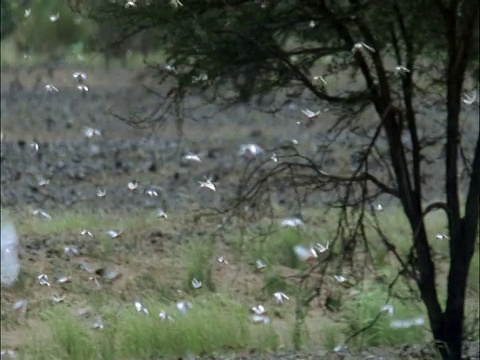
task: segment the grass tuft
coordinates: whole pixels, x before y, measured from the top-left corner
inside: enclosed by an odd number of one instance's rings
[[[189,293],[196,292],[200,289],[194,289],[192,285],[192,279],[196,279],[202,283],[202,288],[206,288],[210,291],[215,291],[215,285],[212,278],[212,269],[214,250],[214,241],[206,239],[192,238],[186,247],[185,253],[187,268],[187,277],[185,285],[185,290]]]
[[[43,315],[51,334],[50,341],[32,342],[32,346],[27,353],[39,359],[117,359],[150,358],[164,356],[178,356],[206,354],[253,349],[261,351],[272,350],[278,348],[278,336],[270,325],[255,326],[249,320],[248,315],[243,304],[226,296],[210,294],[196,298],[187,314],[180,313],[173,304],[166,304],[153,300],[145,301],[144,305],[149,309],[149,315],[137,313],[132,304],[103,308],[102,316],[105,326],[103,330],[96,330],[89,328],[89,323],[75,318],[67,307],[59,306],[47,311]],[[174,320],[161,320],[158,313],[165,310]]]
[[[390,326],[391,321],[396,320],[403,320],[421,317],[425,318],[420,309],[420,303],[411,302],[403,303],[398,300],[393,299],[388,303],[394,306],[395,312],[391,315],[383,312],[373,326],[369,326],[376,317],[381,311],[387,293],[386,287],[370,283],[366,283],[362,292],[345,301],[342,316],[345,326],[343,330],[343,335],[347,338],[365,327],[366,329],[351,340],[350,346],[360,348],[383,346],[396,346],[408,344],[415,344],[422,343],[426,337],[426,325],[410,327],[411,328],[394,328]]]
[[[293,292],[293,286],[289,285],[285,278],[282,275],[270,270],[265,273],[264,278],[264,285],[263,290],[269,295],[270,295],[278,291],[289,293]]]
[[[52,356],[52,358],[63,358],[67,355],[69,359],[76,360],[80,360],[94,357],[95,349],[91,345],[95,338],[93,333],[89,332],[85,326],[79,326],[77,319],[71,313],[66,307],[61,306],[48,310],[44,315],[49,328],[55,341],[48,344],[42,344]]]
[[[256,260],[261,259],[268,264],[277,264],[286,266],[295,269],[299,268],[303,265],[298,259],[294,252],[293,248],[302,242],[303,234],[298,229],[286,228],[287,229],[279,228],[278,230],[266,236],[259,237],[246,235],[242,240],[238,240],[242,244],[235,247],[239,248],[241,258],[245,258],[249,263],[255,263]]]

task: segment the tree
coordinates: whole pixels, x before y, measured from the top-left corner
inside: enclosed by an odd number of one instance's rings
[[[349,208],[359,212],[353,235],[360,237],[368,205],[382,193],[398,199],[411,227],[412,235],[412,251],[408,257],[397,256],[404,275],[414,279],[427,310],[431,329],[438,348],[444,359],[461,359],[466,284],[469,267],[478,239],[480,190],[480,138],[477,127],[473,136],[477,137],[470,145],[461,129],[464,82],[470,72],[478,73],[478,28],[479,2],[475,0],[427,0],[423,1],[375,0],[293,0],[279,1],[211,0],[207,1],[183,1],[183,6],[172,7],[168,2],[137,3],[133,8],[110,3],[86,2],[89,14],[98,20],[110,19],[123,26],[122,39],[146,28],[157,28],[160,32],[158,40],[166,54],[168,66],[150,64],[158,70],[160,82],[176,83],[166,95],[175,103],[201,88],[211,100],[228,104],[274,94],[281,89],[307,89],[317,100],[328,103],[338,115],[338,121],[329,131],[333,138],[345,130],[364,140],[356,151],[356,167],[351,174],[333,175],[326,172],[320,160],[302,155],[294,151],[274,170],[259,171],[263,165],[256,166],[239,189],[238,199],[254,201],[269,176],[294,186],[337,190],[338,194],[332,204],[344,209],[346,222]],[[431,238],[425,228],[425,216],[434,210],[443,210],[448,220],[450,265],[448,276],[446,305],[442,309],[436,284],[436,269],[432,259]],[[325,74],[351,73],[352,80],[363,78],[358,89],[334,93],[310,72],[316,67],[323,68]],[[429,150],[444,143],[444,175],[429,173],[429,164],[435,161]],[[445,198],[440,201],[427,202],[425,190],[427,184],[443,186]],[[437,121],[424,115],[425,107],[440,106],[446,114],[445,120]],[[372,108],[377,116],[369,125],[360,124],[357,114]],[[399,255],[378,223],[377,228],[389,250]],[[142,119],[137,125],[159,122],[158,118]],[[459,176],[469,179],[462,195]],[[223,96],[228,88],[236,89],[235,96]],[[382,136],[387,142],[382,148]]]

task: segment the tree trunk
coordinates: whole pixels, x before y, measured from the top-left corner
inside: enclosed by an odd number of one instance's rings
[[[465,297],[469,272],[469,268],[474,251],[475,238],[478,234],[468,232],[466,226],[468,224],[469,216],[476,216],[478,219],[478,214],[469,214],[460,221],[461,238],[449,240],[457,244],[463,244],[463,251],[458,252],[451,260],[448,282],[447,301],[446,308],[442,315],[441,321],[438,324],[438,328],[433,328],[433,333],[434,337],[437,342],[437,347],[444,359],[454,360],[461,359],[462,351],[463,330],[465,306]]]
[[[456,308],[452,309],[447,313],[446,311],[442,317],[440,329],[434,333],[437,348],[439,351],[443,359],[448,360],[460,360],[462,352],[463,319],[464,313],[463,303],[464,299],[458,299]]]
[[[450,275],[455,278],[456,282],[449,286],[448,292],[447,307],[440,322],[440,327],[434,331],[433,335],[437,343],[437,348],[440,352],[443,359],[461,359],[463,333],[464,311],[464,307],[466,283],[466,279],[468,275],[468,264],[463,264],[464,269],[459,269],[459,273]]]

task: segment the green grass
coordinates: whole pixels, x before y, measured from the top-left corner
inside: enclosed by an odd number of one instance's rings
[[[304,267],[298,260],[293,251],[294,246],[300,244],[307,246],[318,243],[325,244],[332,241],[336,232],[337,220],[339,214],[338,210],[332,210],[327,214],[323,214],[318,210],[305,211],[307,222],[305,228],[296,229],[292,228],[281,228],[276,224],[262,223],[246,230],[242,237],[236,234],[232,245],[240,258],[253,264],[257,259],[261,259],[268,264],[280,264],[295,269],[300,269]],[[377,212],[378,221],[389,241],[393,244],[400,255],[405,256],[410,252],[412,231],[403,212],[400,208],[388,207],[381,212]],[[430,242],[435,255],[444,259],[448,254],[448,241],[440,241],[435,238],[436,233],[446,233],[445,225],[446,221],[444,214],[440,212],[433,212],[426,218],[425,223]],[[392,257],[383,243],[380,237],[371,224],[367,220],[366,225],[366,235],[369,240],[369,248],[375,261],[375,267],[379,269],[391,267]],[[337,255],[342,253],[341,245],[339,242],[335,247],[330,248]],[[351,219],[355,219],[356,214],[351,214]]]
[[[312,317],[313,307],[307,310],[305,321],[298,329],[294,327],[295,303],[299,291],[296,280],[284,276],[305,270],[305,264],[301,264],[293,257],[292,247],[297,244],[326,243],[332,236],[336,223],[335,211],[322,218],[317,211],[306,212],[307,224],[305,229],[283,229],[274,224],[269,236],[257,237],[258,225],[246,230],[243,243],[238,242],[238,233],[233,231],[225,237],[230,247],[218,243],[214,235],[199,235],[189,230],[181,233],[181,242],[169,238],[171,251],[154,254],[145,244],[145,235],[160,226],[163,232],[175,233],[176,225],[184,225],[186,217],[171,215],[168,220],[159,222],[153,212],[129,214],[67,210],[52,212],[52,220],[36,219],[29,213],[9,213],[22,239],[49,238],[54,240],[46,245],[59,251],[59,257],[50,258],[41,270],[54,274],[52,268],[64,273],[71,273],[78,279],[66,288],[68,306],[75,307],[78,301],[85,302],[104,317],[105,329],[98,331],[89,328],[89,321],[74,317],[64,304],[54,306],[44,288],[39,290],[36,280],[39,269],[27,263],[17,284],[9,290],[9,301],[2,300],[2,306],[10,307],[11,299],[26,298],[30,300],[28,319],[34,322],[41,318],[49,331],[30,330],[26,342],[29,356],[40,359],[125,359],[234,351],[247,349],[272,350],[280,346],[321,347],[332,350],[356,331],[369,324],[379,313],[387,294],[386,286],[396,275],[391,258],[382,253],[383,245],[371,228],[367,227],[376,263],[374,267],[383,283],[372,279],[367,271],[367,278],[349,290],[333,281],[327,281],[327,293],[338,293],[338,311]],[[423,304],[418,300],[401,301],[393,297],[389,302],[396,308],[393,316],[382,314],[379,321],[348,343],[350,349],[383,346],[398,346],[414,343],[424,343],[431,339],[427,325],[405,329],[390,328],[390,320],[426,317]],[[102,266],[110,267],[106,257],[111,252],[127,273],[125,280],[105,285],[102,290],[92,289],[86,281],[82,282],[75,266],[61,255],[64,239],[77,238],[82,227],[92,231],[97,237],[97,249],[87,248],[84,254],[87,258],[97,256]],[[410,232],[399,210],[388,208],[378,216],[386,232],[401,252],[409,250]],[[258,277],[258,288],[252,289],[249,277],[245,277],[250,289],[234,300],[232,296],[246,284],[236,280],[237,287],[217,286],[213,273],[221,268],[231,272],[243,267],[248,276]],[[436,232],[444,232],[442,214],[431,213],[427,218],[427,226],[435,253],[448,256],[446,244],[435,240]],[[248,318],[249,307],[259,303],[264,303],[272,320],[272,325],[253,325]],[[186,317],[179,317],[173,302],[186,294],[193,298],[194,307]],[[469,279],[469,296],[478,297],[478,249],[473,259]],[[2,316],[2,328],[10,330],[25,325],[25,319],[19,322],[10,310]],[[280,308],[273,305],[272,293],[282,290],[292,298]],[[444,256],[436,265],[444,271],[439,274],[439,295],[444,296],[445,272],[448,268]],[[400,280],[393,290],[396,295],[418,299],[418,294],[411,294]],[[133,305],[136,295],[150,309],[151,316],[137,313]],[[111,240],[104,233],[111,228],[125,230],[125,238]],[[162,322],[157,315],[163,309],[177,317],[175,322]],[[254,262],[261,258],[269,265],[265,271],[255,274]],[[469,300],[466,311],[470,319],[478,314],[478,305]],[[221,254],[229,260],[229,265],[217,266],[215,257],[221,245]],[[193,276],[204,283],[202,289],[194,290],[190,284]],[[138,251],[116,251],[119,243]],[[343,250],[336,244],[329,250],[338,255]],[[360,291],[357,295],[350,295],[350,290]],[[236,259],[233,255],[234,249],[240,252]],[[226,294],[217,294],[218,288]]]
[[[60,238],[81,238],[81,230],[86,229],[94,235],[93,239],[87,236],[83,237],[83,242],[89,247],[90,255],[98,257],[109,256],[115,253],[116,248],[120,246],[126,249],[121,255],[132,254],[137,254],[143,250],[145,234],[161,227],[163,233],[172,232],[176,222],[171,220],[161,222],[155,215],[155,211],[140,211],[132,214],[116,213],[109,213],[93,210],[91,211],[81,211],[49,212],[52,218],[51,220],[34,216],[30,213],[22,214],[16,214],[16,224],[19,235],[24,236],[50,236],[54,235]],[[122,238],[111,239],[106,232],[111,229],[118,231],[123,230]],[[52,245],[57,251],[62,252],[65,241],[55,240]]]
[[[392,297],[388,303],[394,307],[395,311],[392,315],[386,313],[382,313],[376,322],[351,340],[350,347],[355,347],[359,348],[383,346],[399,346],[409,344],[423,344],[427,338],[428,332],[428,320],[421,301],[414,301],[410,300],[404,302]],[[351,296],[348,300],[344,301],[342,308],[342,321],[344,325],[343,334],[347,338],[363,328],[369,326],[376,317],[381,311],[383,305],[387,295],[387,288],[378,284],[369,282],[365,282],[363,287],[358,295]],[[390,324],[392,320],[403,320],[421,317],[425,319],[425,325],[401,329],[391,327]]]
[[[281,291],[287,293],[292,293],[294,289],[293,285],[286,281],[286,279],[277,272],[272,270],[267,270],[264,275],[264,291],[270,295],[278,291]]]
[[[93,357],[95,353],[95,348],[90,345],[95,338],[85,326],[79,326],[77,319],[71,314],[67,308],[60,306],[51,309],[45,313],[44,317],[52,336],[53,342],[45,345],[47,353],[53,354],[52,358],[66,356],[73,360],[79,360]],[[42,351],[38,350],[37,354],[38,358],[42,358]]]
[[[25,214],[18,220],[18,231],[23,234],[46,235],[68,233],[79,233],[81,229],[86,229],[97,235],[96,232],[103,231],[102,235],[106,231],[112,228],[117,229],[128,229],[128,231],[137,231],[143,229],[147,226],[151,226],[158,222],[153,213],[145,212],[130,214],[114,214],[101,211],[73,211],[57,212],[53,211],[48,213],[52,216],[52,220],[36,217],[30,214]]]
[[[330,324],[326,326],[322,332],[322,340],[325,348],[329,351],[334,351],[335,348],[342,343],[342,337],[343,337],[341,325],[337,324]]]
[[[88,320],[77,319],[67,307],[59,306],[45,312],[43,316],[50,333],[50,341],[32,341],[26,353],[38,359],[130,359],[137,358],[148,359],[161,356],[184,356],[188,354],[212,354],[237,350],[254,349],[262,351],[273,350],[278,346],[278,336],[269,325],[255,326],[250,323],[247,312],[243,304],[226,296],[216,295],[206,295],[192,300],[192,307],[185,316],[177,311],[173,304],[164,304],[154,300],[145,301],[144,305],[149,309],[150,314],[137,313],[132,304],[104,307],[102,317],[105,326],[103,330],[90,329]],[[173,317],[173,321],[161,320],[158,315],[163,309]],[[36,334],[30,334],[33,340]]]
[[[290,228],[281,228],[275,225],[274,227],[269,229],[275,232],[264,236],[262,235],[258,236],[255,234],[259,229],[250,230],[242,241],[239,235],[234,246],[240,254],[240,258],[246,261],[254,264],[259,258],[267,264],[279,264],[296,269],[303,265],[298,260],[293,250],[294,246],[301,243],[305,237],[301,230]],[[261,229],[262,232],[267,233],[267,229]]]
[[[215,260],[214,257],[214,243],[211,239],[197,238],[192,238],[184,247],[184,259],[187,266],[187,276],[185,284],[185,290],[190,293],[197,292],[202,292],[205,288],[211,291],[215,291],[215,285],[212,279],[212,265]],[[194,278],[202,283],[202,288],[198,289],[194,289],[192,285],[192,281]]]

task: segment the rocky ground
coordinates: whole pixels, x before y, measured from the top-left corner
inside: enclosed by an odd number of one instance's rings
[[[50,76],[46,70],[39,69],[18,71],[7,68],[2,69],[1,105],[2,123],[1,165],[2,207],[21,207],[25,205],[48,207],[59,205],[70,207],[80,204],[111,208],[118,205],[125,208],[145,205],[142,198],[132,200],[121,196],[110,196],[99,201],[95,195],[96,187],[104,187],[111,193],[120,195],[130,180],[141,181],[144,186],[162,186],[164,201],[174,207],[180,199],[188,200],[196,181],[211,175],[225,187],[234,184],[243,164],[237,154],[240,144],[257,143],[265,149],[271,149],[295,139],[299,141],[298,150],[311,154],[327,140],[326,130],[335,120],[335,115],[328,111],[323,114],[320,122],[309,129],[296,124],[305,120],[300,110],[305,107],[314,109],[326,107],[313,102],[306,96],[290,100],[288,92],[277,97],[275,103],[263,106],[263,110],[269,110],[277,104],[283,104],[281,111],[271,114],[258,110],[257,104],[241,104],[224,111],[218,111],[214,105],[203,105],[199,97],[191,97],[187,102],[181,139],[173,115],[167,114],[161,127],[153,131],[136,129],[115,118],[112,113],[128,118],[144,117],[154,112],[166,100],[148,91],[146,87],[154,88],[162,94],[167,87],[158,88],[146,72],[113,68],[109,73],[95,69],[78,69],[63,65]],[[344,131],[322,160],[328,166],[329,171],[356,165],[352,155],[355,144],[354,136]],[[470,151],[478,128],[478,110],[469,110],[462,125],[466,136],[472,137],[464,151]],[[89,92],[84,97],[77,89],[72,73],[77,70],[85,70],[88,75]],[[441,145],[430,154],[433,160],[427,169],[430,177],[442,171]],[[182,161],[182,155],[188,152],[201,153],[206,160],[202,165],[193,168]],[[86,137],[83,133],[85,126],[101,130],[101,136]],[[434,132],[436,119],[441,113],[433,113],[430,126],[423,126],[426,132]],[[435,198],[442,197],[442,189],[426,188],[430,196]],[[48,93],[44,88],[48,83],[56,86],[60,92]],[[50,179],[50,186],[40,189],[37,183],[42,179]],[[38,144],[38,150],[31,147],[34,141]]]
[[[237,154],[240,144],[255,142],[268,149],[298,138],[300,148],[310,151],[324,139],[323,129],[334,122],[333,114],[326,113],[321,125],[307,130],[295,123],[304,120],[300,111],[303,106],[312,107],[312,103],[306,98],[286,107],[281,113],[275,115],[263,113],[246,104],[236,106],[224,112],[217,112],[213,106],[199,106],[198,98],[189,99],[190,109],[186,114],[182,137],[178,133],[173,115],[167,115],[165,125],[154,131],[133,128],[108,113],[114,113],[126,117],[149,114],[156,109],[163,100],[145,89],[144,85],[153,86],[153,81],[139,71],[115,69],[108,73],[97,69],[76,69],[65,66],[58,69],[51,78],[43,69],[15,71],[7,68],[2,68],[1,89],[1,206],[23,212],[41,208],[48,212],[60,208],[99,208],[108,211],[130,211],[141,208],[163,208],[174,212],[191,208],[193,203],[200,207],[211,206],[211,198],[204,192],[198,192],[198,181],[211,176],[220,184],[219,205],[234,188],[243,165]],[[376,349],[359,354],[329,354],[328,359],[353,359],[426,358],[421,349],[406,348],[402,350]],[[308,354],[286,353],[259,356],[247,355],[236,358],[289,359],[316,359],[327,355],[323,353]],[[332,151],[329,163],[338,164],[338,158],[349,158],[348,150],[351,145],[347,134]],[[78,70],[84,70],[88,75],[89,92],[84,97],[77,89],[71,73]],[[204,160],[202,164],[185,163],[181,157],[188,152],[200,153]],[[101,136],[86,137],[84,131],[87,126],[100,130]],[[127,183],[138,180],[139,188],[135,194],[128,190]],[[149,188],[159,192],[159,196],[154,198],[144,195]],[[60,91],[49,93],[44,89],[47,84],[55,85]],[[97,196],[98,189],[105,190],[108,195],[104,197]],[[49,180],[49,184],[42,187],[41,180]],[[437,188],[431,196],[439,196]]]
[[[108,74],[93,70],[88,71],[90,91],[84,98],[76,89],[72,77],[72,69],[65,69],[57,71],[53,79],[41,74],[44,78],[33,80],[34,75],[21,74],[19,82],[22,86],[15,85],[8,73],[2,75],[2,124],[3,138],[1,151],[2,169],[2,207],[40,206],[47,208],[60,205],[71,207],[77,205],[111,208],[116,207],[128,208],[145,205],[142,198],[129,199],[121,196],[130,180],[139,181],[143,188],[150,186],[161,186],[163,200],[173,207],[181,199],[187,200],[197,182],[207,176],[214,176],[217,181],[228,183],[225,177],[240,162],[237,153],[240,144],[248,142],[259,142],[265,149],[289,138],[290,132],[275,118],[264,117],[261,124],[254,125],[258,114],[251,113],[246,106],[239,106],[224,113],[214,114],[211,108],[206,107],[189,112],[196,119],[186,118],[182,140],[176,130],[175,120],[169,116],[165,125],[156,131],[136,129],[107,114],[110,110],[125,117],[145,114],[156,108],[162,100],[145,90],[133,71],[112,72]],[[193,167],[181,160],[186,152],[200,153],[205,160],[202,166]],[[83,130],[86,126],[101,130],[101,136],[90,138],[84,137]],[[113,195],[99,200],[96,196],[96,188],[101,186]],[[45,84],[53,84],[61,90],[57,93],[46,93]],[[50,186],[40,189],[37,182],[43,178],[50,180]],[[38,143],[38,150],[31,147],[33,142]],[[289,126],[290,130],[296,130],[294,123]]]

